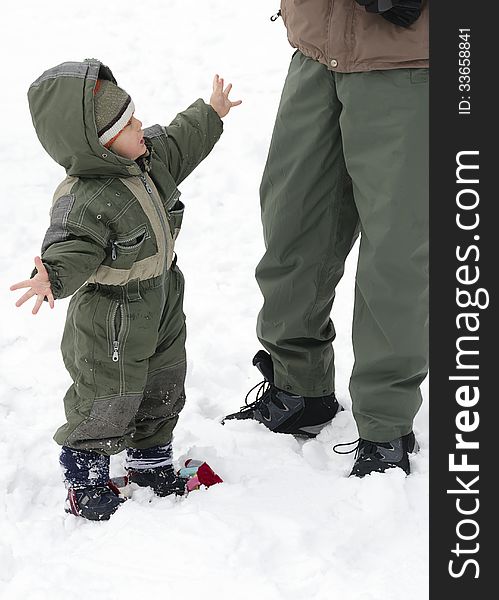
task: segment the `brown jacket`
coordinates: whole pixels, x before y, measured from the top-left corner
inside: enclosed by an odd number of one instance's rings
[[[412,26],[406,29],[395,25],[376,14],[368,13],[354,0],[281,0],[281,14],[287,30],[288,39],[291,45],[300,50],[303,54],[324,64],[332,70],[340,72],[356,72],[413,67],[428,67],[429,51],[428,0],[424,1],[423,13]]]

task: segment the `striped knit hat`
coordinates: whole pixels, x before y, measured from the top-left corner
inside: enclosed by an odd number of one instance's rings
[[[123,90],[112,82],[108,80],[98,79],[94,89],[94,108],[97,131],[100,143],[107,148],[111,146],[129,122],[135,110],[134,104],[130,96]]]

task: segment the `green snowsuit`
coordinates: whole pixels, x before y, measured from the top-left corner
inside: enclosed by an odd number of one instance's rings
[[[56,431],[55,440],[61,445],[113,455],[127,447],[146,448],[169,443],[180,411],[184,405],[185,353],[185,317],[183,313],[183,278],[174,258],[174,241],[180,229],[184,206],[180,201],[177,186],[207,156],[222,133],[222,122],[212,107],[198,100],[166,127],[155,125],[143,130],[149,156],[134,161],[118,156],[99,143],[94,119],[93,92],[98,77],[115,81],[111,71],[97,60],[87,60],[82,63],[64,63],[47,71],[31,85],[28,95],[33,122],[40,141],[49,154],[66,169],[67,177],[56,190],[51,211],[51,221],[42,246],[42,261],[47,269],[55,299],[72,295],[61,346],[64,361],[73,381],[64,399],[67,422]]]

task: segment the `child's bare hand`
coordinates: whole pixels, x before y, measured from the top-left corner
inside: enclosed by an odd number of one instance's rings
[[[37,256],[34,260],[37,273],[33,278],[16,283],[9,288],[13,291],[24,288],[31,288],[18,299],[15,306],[19,307],[32,297],[36,295],[37,297],[32,313],[37,314],[43,302],[45,297],[47,297],[50,307],[50,308],[54,308],[54,299],[47,271],[41,260],[41,258]]]
[[[225,117],[229,112],[232,107],[240,105],[243,100],[231,101],[228,97],[232,87],[230,82],[224,90],[224,79],[220,77],[216,74],[213,81],[213,91],[210,100],[210,104],[220,117],[221,118]]]

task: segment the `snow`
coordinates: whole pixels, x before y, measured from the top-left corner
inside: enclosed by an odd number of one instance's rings
[[[428,404],[426,400],[414,426],[422,451],[412,460],[413,473],[407,478],[397,470],[361,480],[347,477],[352,459],[332,453],[332,445],[358,438],[350,410],[348,379],[352,364],[350,331],[356,252],[352,252],[335,301],[337,396],[346,409],[315,440],[305,441],[271,433],[255,422],[218,424],[222,417],[242,405],[245,394],[260,379],[250,360],[259,347],[255,334],[255,320],[262,301],[253,273],[263,251],[258,191],[279,98],[291,55],[281,20],[271,24],[269,17],[277,11],[278,3],[168,0],[69,3],[57,0],[46,3],[28,0],[7,4],[2,8],[4,72],[1,101],[3,143],[0,147],[0,219],[3,229],[0,356],[0,598],[32,600],[202,597],[206,599],[315,600],[422,600],[427,597],[428,563]],[[188,320],[187,404],[175,433],[174,448],[177,463],[188,457],[205,458],[225,482],[182,499],[153,498],[149,489],[141,489],[106,523],[91,523],[63,513],[64,491],[58,464],[58,447],[52,440],[53,431],[63,422],[62,398],[69,382],[58,351],[68,301],[58,301],[52,312],[45,305],[35,318],[27,307],[16,309],[8,286],[29,274],[46,228],[52,193],[65,174],[43,151],[32,128],[26,98],[27,87],[43,70],[66,60],[78,60],[95,56],[111,66],[120,84],[133,95],[139,118],[146,124],[169,121],[199,96],[208,99],[215,72],[234,84],[232,98],[244,101],[225,118],[225,132],[214,152],[181,187],[186,212],[177,250],[187,282],[185,308]],[[113,474],[122,474],[122,456],[112,458]]]

